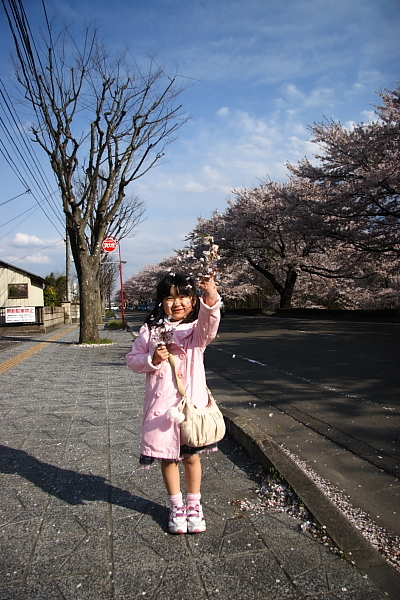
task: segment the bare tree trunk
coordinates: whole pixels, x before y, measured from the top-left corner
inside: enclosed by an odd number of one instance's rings
[[[98,324],[101,324],[102,322],[103,311],[104,303],[102,296],[101,298],[101,293],[99,288],[98,301],[98,308],[97,312],[98,320],[97,319]]]
[[[80,337],[79,342],[82,343],[92,342],[99,343],[99,330],[98,332],[99,316],[100,289],[98,271],[93,268],[91,257],[87,257],[81,258],[81,270],[78,275],[80,290]]]
[[[259,265],[248,256],[246,256],[249,263],[254,269],[260,273],[270,281],[273,287],[280,295],[280,308],[292,308],[292,299],[298,275],[296,271],[292,268],[287,271],[285,284],[283,285],[279,283],[274,274]]]
[[[288,308],[286,309],[292,308],[292,299],[295,286],[297,279],[297,273],[293,270],[288,271],[284,288],[281,290],[280,294],[281,298],[280,303],[280,308]]]

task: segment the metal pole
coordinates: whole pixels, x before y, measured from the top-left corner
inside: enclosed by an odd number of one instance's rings
[[[66,227],[66,302],[71,302],[71,271],[70,240],[68,232],[68,230]]]
[[[119,260],[120,282],[121,307],[122,317],[122,328],[124,329],[126,328],[125,317],[125,311],[124,302],[125,304],[124,295],[123,283],[122,270],[122,263],[121,256],[120,243],[118,240]]]

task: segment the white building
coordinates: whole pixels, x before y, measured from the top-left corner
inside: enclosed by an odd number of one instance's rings
[[[4,323],[12,323],[35,322],[35,309],[44,306],[43,292],[45,285],[45,280],[41,277],[25,270],[0,260],[0,303],[1,317],[0,321]]]

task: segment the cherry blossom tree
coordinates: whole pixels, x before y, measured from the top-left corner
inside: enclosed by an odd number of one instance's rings
[[[209,220],[200,219],[196,228],[189,238],[193,241],[199,233],[210,232],[221,247],[222,261],[227,265],[240,261],[243,269],[245,263],[250,274],[252,270],[262,275],[280,299],[280,308],[291,308],[293,295],[300,273],[307,270],[311,272],[319,266],[327,265],[326,246],[314,230],[312,218],[307,219],[298,200],[295,188],[290,184],[281,184],[269,182],[252,189],[234,190],[236,198],[228,201],[228,207],[223,214],[215,212]],[[307,228],[302,226],[307,221]]]
[[[346,128],[339,123],[331,122],[316,124],[311,128],[314,142],[320,146],[323,152],[315,155],[315,163],[305,159],[294,165],[287,164],[291,177],[288,183],[265,182],[252,189],[234,190],[224,213],[214,212],[209,219],[199,218],[196,227],[187,235],[188,245],[174,257],[167,258],[162,268],[196,273],[206,255],[204,240],[210,237],[219,248],[218,270],[221,274],[221,290],[228,297],[243,298],[248,291],[268,286],[279,299],[279,307],[304,306],[321,306],[331,308],[394,308],[400,305],[400,285],[398,273],[400,249],[400,210],[399,193],[400,169],[400,88],[380,93],[383,105],[377,107],[377,121]],[[260,276],[264,279],[264,286],[260,285]]]
[[[248,272],[248,277],[254,283],[254,273],[259,274],[279,298],[279,307],[289,309],[292,305],[305,306],[358,307],[357,290],[365,289],[368,277],[375,272],[375,266],[361,253],[337,239],[327,238],[323,231],[323,216],[312,212],[313,204],[304,200],[303,196],[306,185],[310,196],[314,193],[316,187],[303,181],[299,190],[299,181],[283,184],[272,182],[264,183],[256,188],[235,191],[236,199],[230,200],[224,213],[215,212],[210,219],[199,219],[196,228],[188,237],[193,245],[199,234],[207,232],[213,235],[221,248],[221,269],[234,263]]]
[[[327,238],[340,241],[361,253],[366,253],[369,259],[376,263],[385,253],[385,266],[394,272],[398,270],[400,251],[400,87],[392,91],[384,91],[379,94],[383,104],[376,107],[376,122],[361,123],[349,129],[333,121],[315,124],[310,128],[313,135],[313,140],[323,152],[315,155],[318,163],[312,164],[306,157],[296,165],[288,164],[288,168],[296,180],[298,192],[310,212],[321,217],[322,234]]]

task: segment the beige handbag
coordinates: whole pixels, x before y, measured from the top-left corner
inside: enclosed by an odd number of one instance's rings
[[[186,445],[192,447],[201,447],[216,443],[224,437],[226,429],[223,416],[214,399],[209,389],[207,388],[209,399],[207,407],[203,408],[197,408],[187,397],[182,382],[177,376],[175,363],[172,355],[169,353],[169,361],[175,374],[179,392],[183,398],[177,406],[168,410],[170,418],[180,423],[180,431],[181,445]]]

